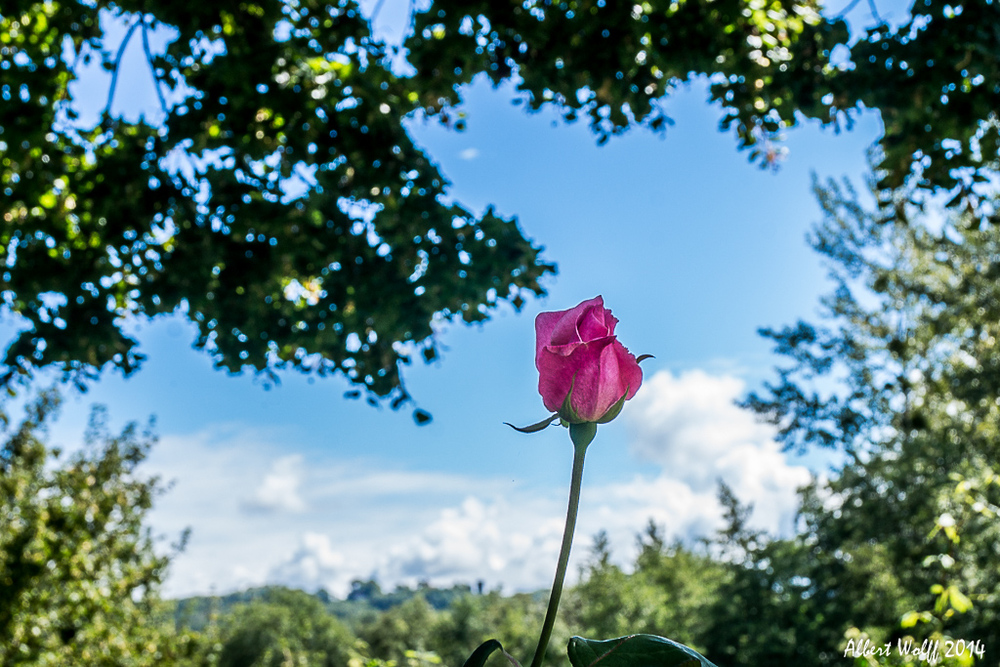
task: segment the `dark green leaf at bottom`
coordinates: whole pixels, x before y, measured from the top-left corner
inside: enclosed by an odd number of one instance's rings
[[[568,651],[570,661],[574,667],[592,667],[598,663],[603,667],[718,667],[689,647],[662,637],[641,634],[601,641],[574,637],[569,640]]]
[[[479,646],[466,661],[463,667],[483,667],[489,657],[494,651],[499,650],[510,662],[513,667],[521,667],[517,660],[515,659],[503,649],[502,645],[497,639],[490,639]]]

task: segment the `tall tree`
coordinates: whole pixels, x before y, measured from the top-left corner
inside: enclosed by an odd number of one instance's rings
[[[838,287],[825,303],[829,314],[822,327],[802,322],[792,327],[764,332],[791,363],[780,371],[778,381],[747,401],[750,407],[779,426],[779,438],[788,447],[830,446],[846,453],[848,462],[827,487],[806,495],[804,540],[836,567],[853,568],[860,559],[880,561],[878,579],[892,583],[883,590],[886,602],[895,598],[920,611],[953,604],[958,613],[945,613],[946,627],[957,637],[979,638],[988,645],[999,640],[1000,584],[994,562],[1000,531],[994,513],[973,510],[995,507],[1000,499],[996,485],[1000,417],[1000,354],[995,343],[1000,333],[1000,233],[994,199],[988,216],[971,209],[961,214],[930,215],[930,204],[921,211],[906,203],[907,196],[871,212],[852,191],[832,184],[817,191],[827,216],[812,240],[829,262]],[[850,621],[862,629],[867,618],[886,628],[850,595],[841,595],[842,582],[835,578],[810,591],[812,598],[844,598],[837,606],[851,614]],[[958,500],[973,484],[981,487],[974,500]],[[941,603],[942,592],[954,590],[951,602]]]

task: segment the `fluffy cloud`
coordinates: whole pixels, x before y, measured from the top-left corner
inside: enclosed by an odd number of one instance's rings
[[[299,489],[302,479],[302,455],[290,455],[279,459],[275,462],[271,471],[266,474],[252,496],[243,503],[243,507],[249,511],[260,511],[267,512],[276,511],[299,512],[305,509],[306,505],[300,495]]]
[[[380,564],[378,572],[384,579],[412,584],[422,580],[445,586],[451,582],[471,583],[483,580],[492,587],[500,584],[515,590],[532,590],[546,585],[557,557],[562,528],[561,510],[558,503],[530,497],[518,499],[516,503],[497,498],[487,502],[470,495],[457,507],[443,508],[435,519],[409,538],[389,551]]]
[[[446,508],[438,519],[427,527],[422,534],[392,552],[395,574],[405,577],[422,577],[430,575],[438,578],[458,575],[474,569],[484,569],[494,572],[501,570],[505,564],[505,560],[498,550],[503,538],[496,519],[496,506],[488,508],[477,498],[469,497],[457,508]]]
[[[602,529],[607,533],[613,546],[622,550],[625,557],[629,559],[634,551],[634,538],[652,519],[670,539],[678,538],[689,543],[699,538],[709,536],[720,526],[721,510],[716,500],[714,489],[695,490],[683,481],[662,475],[651,478],[638,476],[628,482],[610,485],[592,492],[593,501],[587,511],[594,515],[592,533]]]
[[[774,439],[774,427],[756,421],[752,414],[736,406],[734,402],[744,394],[745,384],[741,379],[729,375],[713,376],[698,369],[675,376],[665,371],[657,373],[645,382],[642,390],[632,402],[628,413],[633,453],[640,458],[657,464],[662,468],[661,479],[637,484],[653,493],[671,482],[685,487],[689,498],[714,498],[718,479],[724,480],[744,503],[754,503],[753,523],[772,532],[790,532],[797,504],[796,489],[809,481],[810,473],[805,467],[789,465]]]
[[[248,431],[233,425],[220,425],[192,434],[163,436],[145,464],[146,470],[157,475],[170,484],[169,491],[157,500],[150,515],[152,526],[169,544],[186,529],[192,530],[186,548],[172,559],[170,574],[164,591],[169,597],[208,593],[213,590],[223,592],[266,583],[270,563],[287,556],[285,544],[294,544],[301,533],[290,529],[298,522],[287,520],[288,514],[280,512],[247,512],[248,494],[243,490],[261,486],[282,456],[275,443],[284,441],[279,432]]]
[[[329,591],[341,592],[347,588],[352,577],[343,554],[333,548],[330,538],[321,534],[308,532],[303,535],[298,548],[290,558],[272,568],[268,576],[268,580],[280,582],[286,585],[306,589],[314,589],[323,588]]]

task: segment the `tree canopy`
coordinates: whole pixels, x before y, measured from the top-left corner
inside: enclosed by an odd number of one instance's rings
[[[711,101],[725,109],[722,128],[731,128],[752,159],[771,165],[783,130],[808,118],[839,127],[861,106],[880,109],[885,126],[881,185],[895,189],[911,179],[928,188],[949,188],[963,202],[996,164],[998,144],[997,4],[984,0],[951,5],[943,0],[919,0],[909,21],[895,28],[881,23],[851,44],[845,22],[814,0],[658,0],[633,4],[591,0],[490,3],[472,0],[437,0],[411,16],[413,30],[401,46],[375,40],[368,19],[353,0],[97,1],[93,2],[13,0],[0,13],[0,236],[3,309],[24,319],[4,358],[2,382],[9,386],[39,368],[53,365],[81,383],[108,365],[132,373],[144,357],[122,327],[128,319],[181,311],[199,327],[196,344],[229,372],[273,372],[286,366],[313,373],[338,373],[397,407],[409,400],[399,370],[415,356],[433,360],[438,352],[432,325],[436,318],[481,321],[503,301],[519,308],[527,296],[545,293],[541,280],[556,269],[510,217],[472,211],[448,197],[447,183],[430,156],[412,142],[403,120],[421,114],[462,129],[461,86],[483,73],[495,84],[512,80],[528,108],[556,107],[570,121],[584,115],[601,142],[638,124],[661,131],[671,122],[658,103],[683,81],[708,76]],[[116,76],[128,40],[141,40],[158,92],[162,123],[126,120],[113,112]],[[77,116],[74,85],[86,63],[96,59],[114,73],[106,107],[93,128]],[[173,36],[164,53],[150,51],[149,32],[163,27]],[[105,39],[104,27],[112,17],[128,27],[121,44]]]

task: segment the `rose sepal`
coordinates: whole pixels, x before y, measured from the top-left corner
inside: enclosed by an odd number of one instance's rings
[[[630,386],[618,401],[613,405],[608,410],[602,417],[598,419],[596,423],[601,424],[606,424],[618,417],[627,399],[630,390]]]
[[[543,430],[552,424],[560,415],[557,413],[537,423],[524,427],[519,427],[507,422],[503,423],[517,431],[523,433],[534,433]]]
[[[573,424],[586,423],[586,420],[582,419],[572,406],[572,397],[575,381],[575,375],[574,375],[568,392],[557,414],[560,418],[563,425],[566,426]]]

